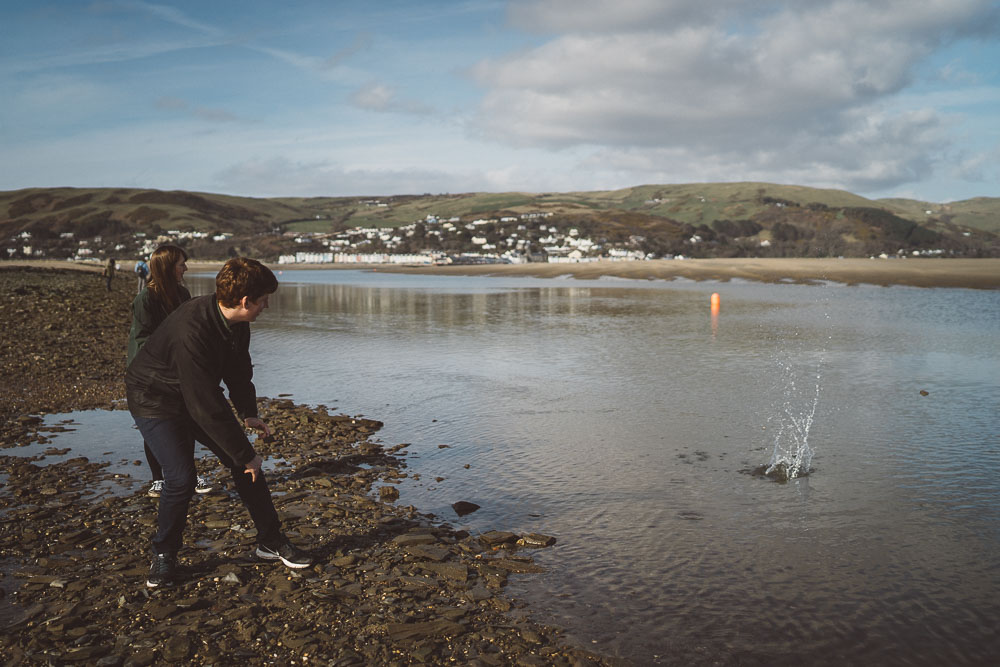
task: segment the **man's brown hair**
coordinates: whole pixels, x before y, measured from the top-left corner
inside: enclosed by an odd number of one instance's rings
[[[237,307],[244,296],[255,302],[264,296],[275,292],[278,286],[278,282],[272,271],[257,260],[243,257],[229,259],[216,276],[216,298],[224,307],[233,308]]]

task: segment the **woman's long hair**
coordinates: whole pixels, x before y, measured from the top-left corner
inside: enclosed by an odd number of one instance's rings
[[[162,245],[152,253],[149,263],[150,277],[147,283],[147,288],[155,301],[162,306],[168,315],[181,304],[175,268],[178,262],[187,260],[187,255],[183,249],[173,245]]]

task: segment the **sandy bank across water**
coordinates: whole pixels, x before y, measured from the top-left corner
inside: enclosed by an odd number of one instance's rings
[[[513,265],[403,266],[379,264],[319,264],[271,265],[274,270],[331,269],[356,269],[403,273],[447,275],[521,276],[547,278],[566,276],[582,279],[595,279],[603,276],[643,280],[670,280],[681,278],[698,281],[713,280],[725,282],[734,279],[764,282],[790,281],[797,283],[828,281],[852,285],[861,284],[982,289],[1000,289],[1000,259],[944,259],[920,258],[898,259],[768,258],[738,258],[734,259],[700,259],[560,264],[537,263]],[[0,261],[0,266],[29,265],[50,268],[77,268],[100,271],[100,266],[53,260],[25,261]],[[195,271],[217,271],[223,262],[191,260],[188,265]]]
[[[671,280],[680,278],[698,281],[713,280],[725,282],[734,279],[774,283],[784,281],[803,283],[826,281],[848,284],[898,285],[982,289],[1000,289],[1000,259],[917,259],[893,260],[807,258],[768,258],[764,259],[701,259],[561,264],[537,263],[513,265],[402,266],[388,265],[303,264],[273,266],[277,270],[320,269],[365,269],[389,272],[442,275],[515,276],[547,278],[570,276],[580,279],[595,279],[603,276],[642,280]],[[193,268],[209,270],[209,265],[194,264]]]
[[[670,280],[681,278],[699,281],[710,280],[725,281],[736,279],[765,282],[779,282],[785,280],[800,283],[827,281],[849,284],[906,285],[921,287],[949,287],[983,289],[1000,289],[1000,259],[954,259],[950,260],[922,259],[892,260],[844,259],[691,259],[687,260],[660,260],[629,262],[600,262],[576,264],[538,264],[420,267],[378,267],[379,270],[450,275],[528,276],[550,278],[569,275],[581,279],[594,279],[604,276],[644,280],[653,279]]]

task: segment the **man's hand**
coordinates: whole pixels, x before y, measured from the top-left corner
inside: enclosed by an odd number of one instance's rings
[[[246,427],[254,430],[263,431],[264,437],[269,439],[271,432],[266,423],[257,417],[250,417],[245,420]]]
[[[262,459],[260,455],[257,455],[245,465],[245,474],[250,474],[252,477],[252,481],[254,484],[257,480],[257,476],[261,474]]]

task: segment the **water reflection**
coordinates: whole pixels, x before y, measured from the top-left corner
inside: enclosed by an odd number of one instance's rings
[[[474,531],[495,528],[555,534],[560,544],[537,555],[551,571],[519,592],[586,642],[644,664],[659,662],[790,664],[984,662],[997,652],[1000,518],[996,416],[1000,400],[1000,294],[978,291],[749,285],[644,285],[474,279],[429,280],[332,272],[285,281],[254,330],[255,380],[262,394],[292,393],[296,400],[331,405],[384,420],[386,443],[412,442],[410,468],[422,477],[402,487],[403,500]],[[769,461],[781,410],[811,411],[812,476],[782,486],[742,476],[739,471]],[[458,518],[449,507],[460,499],[483,506],[473,515]],[[722,292],[724,324],[712,317],[708,303],[712,291]]]
[[[623,290],[584,288],[511,289],[468,293],[445,293],[421,289],[369,288],[339,284],[308,284],[292,289],[284,286],[271,300],[271,310],[277,313],[282,325],[320,326],[335,330],[345,330],[405,324],[408,331],[453,331],[518,323],[529,324],[555,318],[636,316],[634,305]],[[649,316],[665,316],[681,311],[683,305],[662,301],[646,303]],[[685,294],[685,298],[698,298]]]

